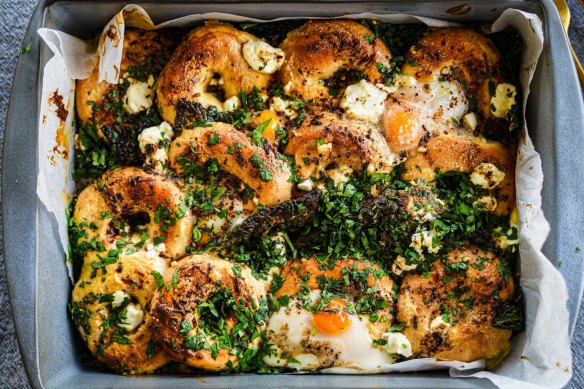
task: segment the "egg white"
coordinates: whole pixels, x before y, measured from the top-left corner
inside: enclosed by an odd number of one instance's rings
[[[434,136],[460,128],[457,123],[458,123],[468,110],[469,104],[461,85],[456,81],[441,81],[437,80],[427,83],[422,83],[418,81],[413,77],[407,76],[396,76],[395,83],[388,91],[393,101],[391,104],[398,104],[409,109],[423,126],[430,136]]]

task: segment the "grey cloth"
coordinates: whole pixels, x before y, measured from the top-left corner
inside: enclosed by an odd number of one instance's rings
[[[36,0],[0,0],[0,140],[3,140],[5,119],[12,79],[23,36],[30,16],[36,4]],[[0,235],[0,388],[30,388],[17,346],[12,317],[12,313],[6,290],[6,282],[1,241],[2,237]],[[572,343],[574,376],[567,388],[574,389],[584,387],[584,309],[582,309],[579,316],[574,338]],[[584,64],[584,9],[579,5],[577,0],[569,0],[572,17],[570,32],[571,41],[581,60]]]

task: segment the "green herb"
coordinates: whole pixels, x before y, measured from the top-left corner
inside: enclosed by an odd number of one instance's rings
[[[32,44],[33,43],[30,43],[24,47],[21,51],[21,54],[23,54],[31,52]]]

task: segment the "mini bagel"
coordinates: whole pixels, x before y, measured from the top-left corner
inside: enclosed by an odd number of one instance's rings
[[[510,214],[515,207],[515,161],[511,151],[501,144],[481,138],[463,138],[447,135],[443,135],[430,139],[425,145],[425,149],[412,151],[404,164],[405,171],[401,177],[406,180],[424,179],[427,183],[435,180],[435,170],[439,168],[442,172],[453,171],[471,172],[480,165],[484,163],[493,164],[506,175],[493,192],[497,200],[496,214],[502,216]]]
[[[422,38],[408,51],[402,71],[404,75],[412,76],[423,82],[430,82],[440,77],[453,77],[466,86],[466,95],[475,97],[478,110],[484,118],[494,118],[491,109],[491,96],[489,92],[489,81],[498,84],[504,81],[501,75],[501,56],[494,44],[486,37],[469,28],[440,28]]]
[[[147,61],[151,61],[150,69],[153,73],[146,76],[152,75],[155,80],[161,69],[160,63],[167,60],[175,46],[174,42],[165,34],[158,31],[148,31],[137,29],[126,28],[124,34],[122,60],[118,75],[121,81],[127,75],[128,69],[132,67],[136,68]],[[116,123],[116,111],[106,108],[106,105],[116,105],[123,97],[116,93],[119,89],[119,84],[111,84],[105,81],[98,81],[99,73],[99,60],[94,67],[88,78],[76,81],[76,110],[78,116],[84,124],[92,118],[98,128]]]
[[[390,173],[397,161],[396,157],[391,151],[384,137],[377,127],[363,121],[341,118],[332,113],[322,112],[306,119],[301,126],[288,134],[288,143],[285,150],[285,154],[294,156],[295,162],[298,167],[298,175],[304,179],[313,177],[319,178],[322,171],[333,165],[334,167],[347,166],[357,173],[361,173],[364,168],[369,172]]]
[[[175,259],[184,255],[191,239],[193,224],[193,217],[183,204],[185,194],[174,180],[150,173],[138,168],[126,167],[110,171],[80,193],[73,214],[73,219],[85,233],[85,237],[80,240],[88,243],[99,242],[106,248],[116,248],[118,238],[132,242],[139,247],[156,242],[165,243],[161,251],[163,255]],[[132,232],[120,225],[120,221],[127,217],[146,213],[149,219],[144,231]]]
[[[290,93],[296,95],[304,100],[330,100],[331,96],[323,81],[332,77],[336,72],[346,70],[355,70],[362,74],[366,80],[374,84],[383,81],[384,77],[377,67],[377,62],[388,67],[391,54],[380,39],[367,40],[366,37],[375,35],[368,28],[357,22],[349,20],[311,20],[299,28],[290,32],[280,46],[285,53],[285,60],[277,76],[281,83],[290,89]]]
[[[191,130],[186,130],[171,143],[169,151],[170,167],[179,174],[184,174],[182,158],[190,162],[202,165],[210,159],[215,158],[221,170],[236,177],[244,184],[252,189],[260,204],[267,206],[274,205],[291,198],[292,184],[288,181],[291,174],[286,162],[279,158],[276,149],[267,143],[262,147],[252,143],[251,139],[244,133],[227,124],[217,122],[208,127],[202,127]]]
[[[256,87],[260,90],[265,90],[272,81],[272,75],[253,70],[243,56],[242,47],[246,42],[260,40],[249,33],[238,30],[230,25],[214,21],[206,21],[205,26],[194,29],[178,47],[161,73],[157,89],[158,105],[165,120],[174,125],[176,116],[176,107],[181,99],[191,102],[198,102],[205,108],[213,106],[222,111],[223,103],[216,96],[206,90],[215,75],[222,77],[224,82],[222,86],[225,100],[238,95],[241,91],[250,92]]]
[[[142,251],[129,255],[120,254],[115,262],[98,268],[100,272],[96,274],[96,263],[102,264],[105,253],[92,252],[86,256],[81,275],[74,288],[70,310],[72,317],[89,349],[101,363],[118,371],[130,374],[139,374],[151,372],[167,364],[171,360],[154,341],[152,335],[152,320],[149,312],[151,299],[157,288],[157,283],[151,272],[167,269],[166,260],[159,257],[148,259],[146,252]]]
[[[176,280],[172,288],[161,288],[160,294],[156,294],[152,300],[151,313],[153,320],[154,335],[171,358],[176,361],[192,367],[213,371],[223,371],[237,365],[239,358],[237,352],[232,352],[236,346],[240,353],[258,346],[260,340],[259,333],[265,324],[261,311],[268,311],[265,302],[266,286],[251,275],[251,271],[246,265],[237,265],[207,253],[187,257],[172,264],[163,277],[165,282],[169,284]],[[212,304],[213,309],[217,309],[218,317],[204,310],[205,304]],[[231,332],[236,325],[238,329],[237,335]],[[249,321],[241,322],[242,317]],[[226,300],[230,301],[226,307]],[[229,336],[229,341],[224,340]]]
[[[512,331],[495,328],[491,325],[497,311],[505,301],[510,300],[514,294],[514,283],[509,271],[499,259],[491,252],[484,252],[474,246],[464,249],[457,249],[448,254],[444,260],[438,260],[433,263],[429,278],[422,274],[409,274],[404,277],[400,287],[397,308],[397,321],[407,324],[403,332],[411,343],[415,358],[428,357],[467,362],[483,359],[497,358],[509,348],[509,340]]]

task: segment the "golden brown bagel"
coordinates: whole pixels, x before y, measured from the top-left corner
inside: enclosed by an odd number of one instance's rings
[[[293,155],[298,169],[298,175],[304,179],[312,177],[319,178],[322,171],[332,164],[339,166],[347,166],[357,173],[361,173],[364,168],[369,172],[386,173],[391,172],[397,160],[377,127],[363,121],[340,118],[332,113],[324,112],[307,118],[299,128],[293,130],[288,136],[288,144],[285,150],[286,155]]]
[[[193,224],[193,218],[189,210],[184,209],[184,194],[176,182],[169,178],[146,172],[140,168],[128,167],[109,171],[97,181],[83,190],[79,196],[74,210],[73,219],[85,233],[85,237],[80,240],[89,242],[96,241],[102,243],[105,248],[115,248],[118,238],[142,246],[161,239],[164,244],[163,255],[176,259],[184,255],[191,239]],[[144,240],[140,231],[134,232],[118,227],[116,223],[123,221],[125,217],[133,216],[145,213],[149,219],[145,226],[146,239]]]
[[[466,86],[466,95],[476,97],[477,108],[484,118],[493,118],[491,110],[491,98],[488,85],[490,80],[496,84],[503,82],[501,74],[501,58],[500,54],[494,45],[488,38],[469,28],[440,28],[420,39],[408,52],[402,71],[404,75],[412,76],[423,82],[430,82],[442,76],[452,76]]]
[[[194,29],[178,47],[161,73],[157,90],[158,105],[165,121],[174,124],[176,115],[176,106],[181,99],[192,102],[198,102],[204,107],[215,106],[221,111],[223,104],[214,94],[208,92],[207,88],[212,78],[217,75],[223,78],[223,92],[226,99],[239,94],[240,90],[251,92],[255,86],[260,90],[266,90],[272,79],[272,75],[259,72],[251,68],[243,56],[242,47],[246,42],[259,39],[250,34],[236,29],[228,24],[211,21],[206,21],[205,26]]]
[[[251,275],[251,271],[246,265],[236,265],[205,252],[204,254],[189,256],[177,262],[174,262],[164,275],[165,283],[171,284],[176,279],[175,286],[168,289],[162,288],[160,294],[156,294],[152,300],[151,313],[153,319],[154,335],[171,358],[192,367],[213,371],[220,371],[228,369],[228,362],[237,365],[238,357],[229,353],[231,347],[220,347],[215,358],[209,349],[211,345],[215,345],[218,341],[211,335],[205,336],[201,323],[205,321],[217,321],[224,319],[229,332],[239,322],[234,312],[220,312],[221,317],[215,318],[211,315],[200,317],[198,308],[220,290],[227,290],[237,304],[245,307],[254,312],[267,307],[260,302],[265,299],[266,286]],[[209,342],[207,347],[197,347],[195,342],[189,346],[187,338],[201,336]],[[265,323],[261,320],[256,322],[253,331],[260,331]],[[257,347],[260,337],[246,344],[248,348]],[[237,266],[241,271],[236,276],[234,268]]]
[[[482,163],[491,163],[505,173],[505,177],[498,187],[493,190],[497,201],[497,206],[495,213],[499,215],[509,215],[515,207],[515,158],[509,149],[499,143],[479,138],[460,138],[448,135],[443,135],[430,139],[425,145],[425,151],[416,150],[411,152],[408,158],[404,163],[405,171],[401,177],[406,180],[424,179],[428,182],[435,180],[435,170],[439,168],[442,172],[453,171],[471,172]]]
[[[430,357],[468,362],[484,358],[487,359],[497,357],[503,351],[507,349],[511,331],[494,328],[491,323],[502,303],[512,298],[514,294],[514,282],[508,271],[492,253],[482,251],[474,247],[464,249],[457,249],[448,254],[447,258],[434,262],[429,278],[421,274],[409,274],[404,277],[399,291],[397,321],[407,324],[403,332],[409,340],[415,357]],[[466,269],[455,272],[447,269],[454,263],[459,264],[455,267],[460,269],[461,265]]]
[[[310,20],[301,27],[290,32],[280,47],[285,53],[284,63],[278,74],[278,78],[283,85],[290,88],[290,93],[296,95],[305,101],[312,100],[330,100],[329,90],[322,82],[341,70],[357,70],[363,75],[365,79],[374,84],[383,81],[384,75],[376,68],[376,62],[388,67],[391,54],[380,39],[369,41],[364,38],[375,34],[367,28],[358,22],[348,20]]]
[[[136,67],[147,60],[152,60],[151,70],[155,73],[152,77],[157,78],[160,70],[158,63],[164,61],[169,58],[175,46],[174,42],[163,33],[156,31],[148,31],[137,29],[126,28],[124,34],[122,60],[118,76],[121,80],[130,66]],[[99,71],[99,60],[94,67],[88,78],[76,81],[76,109],[78,117],[84,123],[93,118],[98,128],[115,123],[116,117],[114,110],[104,108],[104,103],[116,104],[122,97],[117,94],[113,96],[107,96],[119,89],[119,84],[111,84],[105,81],[98,81]]]
[[[129,255],[121,254],[116,262],[100,268],[96,271],[93,264],[100,263],[107,253],[92,252],[86,256],[80,277],[76,284],[72,294],[71,314],[89,349],[100,362],[119,371],[131,374],[139,374],[151,372],[171,361],[152,337],[152,322],[149,312],[151,299],[157,288],[157,282],[150,272],[167,268],[164,258],[147,259],[145,251]],[[123,323],[129,323],[128,318],[129,304],[139,309],[144,316],[134,329],[123,328]],[[112,301],[116,292],[124,292],[130,300],[118,306]]]
[[[170,167],[180,175],[184,172],[180,157],[197,164],[202,165],[211,158],[216,159],[221,170],[234,176],[253,190],[260,204],[267,206],[274,205],[291,198],[292,185],[288,180],[291,174],[286,162],[278,157],[276,149],[269,144],[262,147],[252,144],[251,140],[246,134],[227,124],[217,122],[208,127],[202,127],[185,131],[171,143],[169,151]]]

